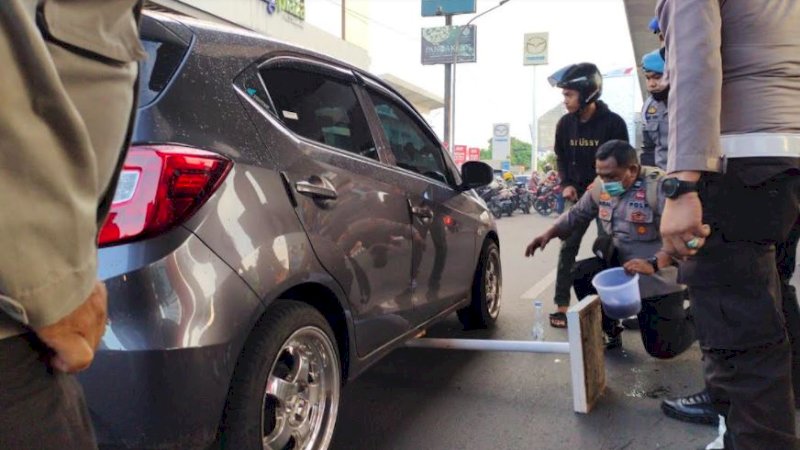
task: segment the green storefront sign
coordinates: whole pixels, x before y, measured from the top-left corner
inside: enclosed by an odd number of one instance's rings
[[[281,11],[297,18],[301,20],[305,20],[305,0],[263,0],[267,6],[267,11],[269,14],[273,14],[278,11]]]

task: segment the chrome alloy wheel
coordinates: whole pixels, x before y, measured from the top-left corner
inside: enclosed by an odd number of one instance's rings
[[[491,251],[488,255],[485,265],[484,284],[484,288],[487,310],[492,319],[496,319],[499,315],[501,290],[501,276],[499,270],[499,256],[496,251]]]
[[[339,361],[333,343],[323,331],[316,327],[310,326],[298,329],[284,342],[272,366],[264,394],[262,414],[262,441],[264,450],[322,450],[327,448],[331,440],[337,416],[341,385]]]

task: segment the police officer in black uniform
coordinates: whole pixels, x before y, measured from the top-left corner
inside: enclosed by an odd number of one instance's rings
[[[657,10],[666,41],[666,73],[671,86],[668,171],[672,177],[662,184],[668,198],[660,226],[666,251],[687,261],[681,265],[681,280],[689,286],[696,329],[704,356],[706,382],[713,405],[728,427],[721,439],[725,449],[800,449],[795,427],[795,408],[791,374],[791,351],[783,317],[780,279],[775,262],[776,245],[787,241],[800,213],[800,75],[800,44],[795,25],[800,22],[800,1],[749,0],[743,3],[718,0],[659,0]]]

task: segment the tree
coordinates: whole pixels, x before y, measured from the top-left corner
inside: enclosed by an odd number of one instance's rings
[[[527,171],[531,166],[532,146],[528,143],[513,137],[511,139],[511,151],[510,160],[512,165],[520,166],[524,166],[524,170]]]
[[[542,158],[537,161],[538,167],[538,172],[544,172],[544,166],[548,165],[555,170],[556,168],[556,156],[554,152],[549,152]]]
[[[480,152],[480,160],[491,160],[492,158],[491,144],[490,143],[490,147],[486,149],[481,149]]]

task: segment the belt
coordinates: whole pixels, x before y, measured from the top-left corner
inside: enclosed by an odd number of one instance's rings
[[[759,157],[779,157],[800,158],[800,134],[780,133],[748,133],[744,134],[721,135],[721,146],[724,157],[729,159],[736,158]]]

